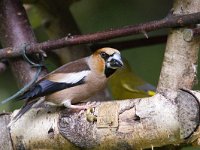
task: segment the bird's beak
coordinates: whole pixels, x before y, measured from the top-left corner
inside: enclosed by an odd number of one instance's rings
[[[108,61],[109,65],[110,68],[115,69],[122,67],[123,65],[122,59],[120,54],[119,53],[115,53],[114,55],[109,57]]]

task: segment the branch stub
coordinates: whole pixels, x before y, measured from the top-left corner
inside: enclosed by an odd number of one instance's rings
[[[176,99],[178,102],[178,116],[180,124],[180,138],[182,139],[186,139],[190,138],[191,135],[195,132],[199,125],[200,118],[199,117],[200,113],[199,115],[200,108],[198,100],[195,95],[190,92],[186,90],[180,90]]]

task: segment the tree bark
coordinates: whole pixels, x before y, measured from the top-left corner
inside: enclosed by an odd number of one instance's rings
[[[199,39],[197,38],[193,38],[192,41],[188,42],[184,40],[184,32],[183,32],[185,28],[180,28],[176,29],[172,29],[169,33],[165,52],[163,64],[157,89],[157,92],[162,93],[163,93],[170,90],[176,90],[182,88],[186,88],[191,89],[195,83],[196,82],[197,72],[197,65],[199,46]],[[173,15],[188,14],[198,12],[200,12],[200,1],[198,0],[175,0],[173,8]]]
[[[97,122],[88,122],[84,113],[80,117],[77,112],[72,112],[67,109],[59,110],[55,108],[52,108],[48,111],[42,108],[32,109],[28,112],[13,125],[10,130],[14,147],[19,147],[19,145],[28,149],[42,149],[46,148],[61,149],[71,149],[72,147],[71,143],[80,148],[109,149],[140,149],[156,147],[172,144],[179,144],[184,142],[189,139],[196,129],[199,123],[199,103],[200,93],[193,91],[196,95],[184,90],[178,92],[177,96],[173,102],[160,94],[156,94],[154,97],[111,102],[101,102],[101,104],[95,108],[94,112],[89,115],[97,115]],[[177,94],[172,91],[172,95]]]
[[[11,136],[10,138],[10,133],[8,128],[7,127],[7,126],[10,121],[10,115],[8,114],[0,114],[0,128],[1,126],[0,135],[1,135],[0,142],[0,150],[13,150]]]

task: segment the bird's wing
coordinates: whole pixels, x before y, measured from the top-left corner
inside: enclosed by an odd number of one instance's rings
[[[42,78],[48,78],[48,76],[50,76],[56,73],[74,73],[83,71],[88,70],[90,70],[90,68],[88,64],[88,57],[86,57],[81,59],[80,59],[66,64],[58,68],[45,76]]]
[[[27,99],[29,100],[34,99],[38,97],[40,97],[51,94],[52,93],[65,89],[80,85],[85,83],[85,79],[86,77],[90,72],[90,70],[86,70],[88,71],[84,71],[73,73],[55,73],[50,76],[47,76],[49,77],[39,82],[23,95],[18,99]]]
[[[66,64],[58,68],[45,76],[38,81],[33,87],[18,98],[20,100],[25,99],[29,101],[30,100],[35,98],[44,96],[58,91],[61,90],[75,86],[82,84],[85,82],[85,78],[90,72],[91,71],[89,66],[88,65],[87,60],[88,62],[88,57],[86,57]]]
[[[148,83],[144,83],[146,84],[143,84],[139,86],[136,87],[137,89],[142,90],[146,92],[150,90],[152,91],[156,91],[156,88],[152,85]]]
[[[152,96],[156,94],[156,92],[155,94],[156,88],[152,85],[148,83],[146,83],[142,85],[135,87],[139,90],[141,90],[145,92],[150,96]]]

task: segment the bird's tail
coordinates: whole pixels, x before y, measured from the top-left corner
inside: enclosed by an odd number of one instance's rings
[[[19,111],[12,119],[8,126],[10,127],[14,122],[15,122],[24,114],[29,110],[31,109],[35,102],[34,101],[32,102],[33,101],[30,102],[25,104]]]
[[[42,103],[44,102],[44,98],[40,98],[39,100],[37,99],[31,101],[27,101],[25,104],[13,118],[9,124],[8,126],[10,126],[20,118],[21,118],[22,114],[23,115],[32,108],[36,108],[37,107]]]

